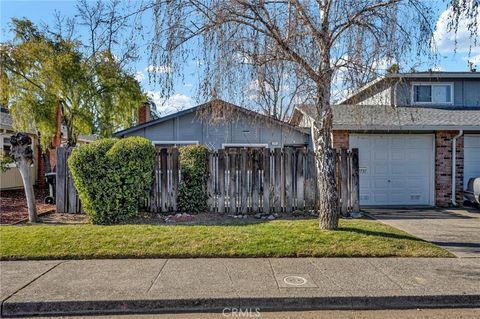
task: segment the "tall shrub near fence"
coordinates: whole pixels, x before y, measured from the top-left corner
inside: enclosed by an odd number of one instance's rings
[[[205,211],[207,207],[208,194],[206,189],[208,176],[208,162],[209,152],[208,148],[203,145],[192,145],[188,146],[180,147],[180,165],[182,173],[182,176],[179,187],[178,201],[180,210],[190,212],[197,213]]]
[[[153,181],[153,176],[155,149],[149,140],[139,137],[132,137],[119,140],[107,139],[97,141],[87,145],[82,145],[74,150],[68,161],[75,185],[85,211],[93,223],[100,224],[110,224],[119,223],[129,220],[137,214],[144,200],[149,194]]]

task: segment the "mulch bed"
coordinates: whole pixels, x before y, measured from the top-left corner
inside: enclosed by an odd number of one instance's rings
[[[22,188],[17,190],[5,190],[0,192],[0,224],[13,224],[28,218],[28,210],[24,191]],[[47,190],[35,188],[34,191],[36,200],[37,214],[43,214],[55,210],[55,205],[44,204],[44,198],[49,194]]]

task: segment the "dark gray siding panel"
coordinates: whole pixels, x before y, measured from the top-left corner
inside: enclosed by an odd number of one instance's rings
[[[173,119],[145,128],[145,137],[153,141],[171,141],[175,139],[174,134],[174,119]]]
[[[194,113],[189,113],[127,134],[124,136],[143,136],[153,141],[197,141],[201,144],[205,144],[212,149],[218,149],[222,148],[222,144],[228,143],[245,144],[267,144],[270,148],[281,147],[285,145],[308,145],[310,139],[308,134],[299,131],[276,123],[268,123],[254,118],[250,119],[248,115],[241,116],[236,121],[230,122],[221,122],[213,123],[197,117]]]
[[[480,80],[465,80],[464,85],[464,96],[465,106],[468,107],[480,107]]]
[[[270,147],[276,148],[277,147],[281,147],[283,146],[282,133],[281,129],[279,126],[270,124],[271,125],[266,125],[262,127],[262,139],[263,143],[268,143]]]
[[[202,124],[201,119],[199,119],[194,113],[190,113],[183,116],[177,118],[178,128],[177,132],[178,136],[177,136],[176,140],[185,141],[197,141],[201,144],[203,142],[202,133]]]
[[[230,127],[228,123],[208,123],[204,123],[206,128],[205,131],[204,142],[209,148],[214,149],[220,149],[223,143],[231,143],[230,134]]]
[[[139,130],[125,134],[125,137],[136,136],[146,137],[145,136],[145,129],[139,129]]]
[[[261,142],[260,137],[260,131],[261,127],[256,121],[252,123],[243,118],[231,123],[231,131],[232,137],[231,139],[232,143],[248,143],[252,144]]]
[[[283,145],[301,145],[308,144],[308,140],[307,135],[296,130],[288,128],[283,128]]]

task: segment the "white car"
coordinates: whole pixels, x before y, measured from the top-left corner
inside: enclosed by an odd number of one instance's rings
[[[467,200],[472,203],[480,205],[480,177],[470,178],[467,185],[467,189],[464,191],[464,195]]]

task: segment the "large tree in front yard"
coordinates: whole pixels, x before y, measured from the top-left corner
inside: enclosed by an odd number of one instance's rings
[[[15,129],[27,131],[34,130],[39,133],[44,151],[49,146],[56,129],[56,110],[61,107],[61,119],[67,133],[65,137],[69,146],[75,146],[79,134],[89,134],[94,133],[106,137],[111,136],[114,131],[122,127],[128,127],[135,122],[138,108],[145,100],[139,84],[134,77],[125,70],[112,52],[107,49],[88,56],[82,50],[82,43],[62,36],[49,30],[42,30],[30,21],[25,19],[12,19],[13,40],[0,45],[0,69],[2,89],[1,103],[9,109]]]
[[[157,67],[168,67],[181,74],[186,57],[193,54],[201,70],[200,93],[206,98],[226,96],[244,95],[246,85],[259,78],[258,72],[267,69],[258,66],[277,64],[288,66],[289,74],[309,87],[308,93],[300,98],[311,101],[314,120],[312,129],[316,155],[319,197],[318,204],[320,229],[337,229],[339,216],[334,171],[334,151],[332,147],[332,109],[331,104],[332,88],[335,77],[341,73],[347,81],[355,82],[369,72],[374,72],[379,65],[391,65],[419,55],[431,55],[434,45],[431,41],[435,20],[432,2],[421,0],[271,0],[180,0],[166,1],[153,1],[154,26],[155,30],[151,48],[151,61]],[[479,12],[478,0],[449,0],[449,4],[453,7],[450,26],[453,33],[458,26],[458,18],[471,20],[469,31],[475,36],[477,27],[475,22]],[[172,88],[172,77],[170,72],[158,80],[163,88]]]

